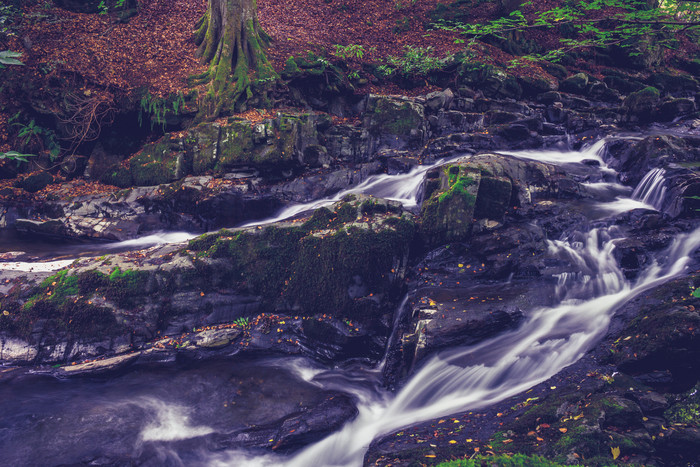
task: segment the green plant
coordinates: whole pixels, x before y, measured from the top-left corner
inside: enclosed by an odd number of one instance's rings
[[[98,9],[98,13],[103,15],[108,13],[110,9],[107,3],[107,1],[103,0],[101,0],[97,7]],[[117,0],[112,8],[114,10],[118,10],[124,7],[125,0]]]
[[[182,93],[178,93],[167,98],[160,98],[153,96],[149,93],[145,93],[140,100],[140,106],[138,120],[139,125],[143,127],[143,114],[145,113],[150,117],[151,131],[156,123],[160,124],[164,132],[167,122],[167,118],[168,114],[178,116],[184,107],[185,103],[184,97]]]
[[[360,78],[360,75],[358,71],[356,70],[354,70],[349,73],[348,74],[348,78],[351,79],[356,80]]]
[[[16,58],[23,56],[21,52],[14,52],[10,50],[0,51],[0,69],[5,68],[5,65],[23,65],[25,64]]]
[[[644,0],[582,0],[578,2],[568,2],[560,6],[544,11],[538,12],[529,19],[519,10],[514,11],[507,16],[499,18],[488,23],[475,23],[438,21],[436,27],[459,32],[469,37],[468,41],[458,38],[457,43],[467,43],[472,46],[480,39],[490,35],[504,40],[508,34],[533,29],[568,28],[570,33],[560,39],[561,46],[553,48],[545,53],[526,56],[525,60],[558,60],[571,51],[578,49],[603,48],[611,46],[630,47],[640,43],[650,47],[675,47],[674,33],[685,31],[700,26],[700,4],[691,2],[668,1],[662,2],[659,8],[649,8]],[[592,17],[593,12],[605,9],[607,14],[599,18]],[[641,51],[631,51],[629,56],[640,55]],[[531,0],[524,5],[532,4]],[[653,42],[647,39],[653,37]]]
[[[21,10],[11,4],[2,4],[0,7],[0,36],[4,35],[9,36],[15,35],[14,29],[14,25],[17,23],[17,19],[22,16]]]
[[[382,64],[377,67],[376,70],[378,77],[382,77],[385,78],[390,76],[393,75],[396,70],[395,68]]]
[[[433,71],[440,69],[443,65],[441,59],[432,55],[432,47],[415,47],[408,45],[404,47],[404,54],[398,57],[394,56],[388,57],[388,62],[398,71],[405,75],[426,75]]]
[[[29,147],[33,145],[40,152],[46,150],[48,151],[52,161],[59,157],[61,149],[54,132],[37,124],[33,118],[26,124],[19,122],[12,123],[13,126],[18,126],[19,130],[17,136],[23,148]],[[11,122],[19,117],[19,112],[9,120]]]
[[[16,151],[9,151],[7,152],[0,152],[0,160],[5,159],[11,160],[15,160],[19,166],[19,162],[28,162],[27,157],[36,157],[36,154],[23,154]]]
[[[243,328],[245,328],[249,326],[249,318],[245,317],[240,317],[236,319],[232,322],[237,326]]]
[[[359,59],[363,58],[365,51],[363,46],[358,44],[350,44],[346,46],[335,44],[334,46],[335,50],[332,54],[346,61],[349,58],[355,58]]]

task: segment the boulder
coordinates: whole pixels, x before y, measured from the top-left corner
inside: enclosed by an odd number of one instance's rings
[[[657,88],[649,86],[639,91],[629,94],[624,100],[622,105],[625,112],[627,121],[632,122],[638,122],[642,123],[652,121],[655,109],[660,99],[660,93]]]
[[[584,73],[579,73],[574,75],[567,78],[560,82],[559,89],[562,91],[571,93],[576,94],[586,94],[587,89],[589,81],[589,77]]]
[[[423,144],[426,136],[425,131],[425,113],[423,105],[412,99],[384,96],[370,95],[368,99],[364,125],[372,138],[374,151],[387,148],[396,149],[417,148]]]

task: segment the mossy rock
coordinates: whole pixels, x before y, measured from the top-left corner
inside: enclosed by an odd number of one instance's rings
[[[428,181],[426,187],[426,200],[423,204],[421,212],[421,232],[429,244],[439,244],[466,240],[471,234],[475,208],[482,174],[463,165],[452,164],[441,167],[437,183]]]
[[[176,136],[166,135],[157,142],[147,145],[138,153],[129,160],[129,169],[133,184],[137,186],[151,186],[169,183],[177,180],[185,176],[191,171],[189,162],[186,157],[182,140]]]
[[[371,133],[375,135],[386,134],[397,136],[409,136],[412,130],[416,129],[423,123],[424,117],[424,111],[423,106],[410,100],[384,96],[371,96],[367,105],[367,114],[369,117],[369,129]]]
[[[337,203],[332,209],[322,208],[314,212],[311,218],[301,225],[270,226],[260,229],[231,232],[225,231],[200,237],[191,241],[189,247],[204,261],[225,259],[225,266],[221,262],[211,263],[211,267],[226,267],[227,288],[239,283],[252,293],[262,296],[265,306],[280,308],[291,307],[301,314],[334,313],[349,317],[366,317],[382,303],[397,285],[396,281],[407,260],[408,248],[414,237],[415,223],[411,215],[401,212],[399,207],[381,200],[359,196],[355,199]]]
[[[623,102],[623,107],[626,111],[629,119],[643,122],[652,120],[652,114],[660,100],[660,93],[657,88],[649,86],[641,90],[628,95]]]
[[[22,307],[18,320],[19,328],[27,338],[33,330],[33,326],[41,319],[43,332],[66,333],[79,337],[93,337],[98,338],[117,334],[121,332],[121,328],[110,309],[96,305],[81,295],[85,290],[78,275],[70,273],[65,269],[46,279],[36,287],[35,294],[28,299]]]
[[[495,98],[512,98],[517,99],[522,96],[523,90],[516,78],[508,74],[502,70],[491,65],[478,62],[463,62],[458,72],[460,79],[460,83],[481,90],[485,96]]]
[[[122,188],[126,188],[134,186],[134,185],[130,169],[121,165],[116,165],[107,169],[100,178],[100,182]]]
[[[674,93],[686,91],[689,92],[697,92],[700,88],[699,84],[692,76],[684,74],[654,73],[649,78],[647,81],[650,85],[669,93]]]
[[[39,173],[27,176],[23,179],[15,184],[16,187],[21,188],[30,193],[35,193],[41,190],[50,184],[53,183],[54,179],[50,173],[46,172],[39,172]]]
[[[577,94],[585,94],[589,83],[588,75],[584,73],[579,73],[565,79],[561,82],[559,87],[561,91]]]
[[[224,173],[233,168],[250,165],[263,168],[287,166],[299,163],[300,153],[298,149],[301,130],[304,121],[302,117],[283,114],[272,120],[266,120],[256,125],[247,120],[231,119],[226,124],[202,124],[190,131],[190,137],[193,141],[193,173],[200,174],[209,172]]]

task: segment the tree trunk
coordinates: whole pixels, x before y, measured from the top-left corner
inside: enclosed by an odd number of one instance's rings
[[[257,6],[255,0],[208,0],[208,8],[206,14],[200,19],[195,36],[195,42],[199,47],[197,53],[205,63],[209,63],[210,67],[206,77],[211,82],[205,105],[210,116],[217,116],[224,110],[239,110],[252,95],[252,88],[266,87],[277,79],[277,75],[264,54],[264,49],[271,39],[261,28],[257,18]]]

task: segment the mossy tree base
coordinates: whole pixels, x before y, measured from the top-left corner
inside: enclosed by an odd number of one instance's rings
[[[208,0],[208,11],[198,22],[194,40],[199,47],[197,53],[210,66],[208,72],[201,78],[210,82],[210,89],[201,108],[209,116],[217,116],[227,110],[241,110],[247,100],[251,98],[255,87],[265,88],[277,80],[278,76],[264,54],[264,48],[270,43],[270,38],[262,29],[257,18],[257,6],[255,0]]]

